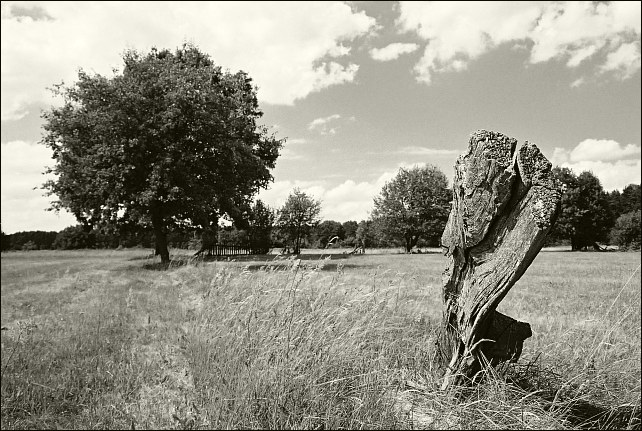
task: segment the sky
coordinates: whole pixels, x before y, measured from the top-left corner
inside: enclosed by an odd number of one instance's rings
[[[554,165],[570,168],[577,174],[588,169],[598,177],[607,192],[641,181],[641,46],[640,2],[130,2],[1,2],[1,228],[6,233],[29,230],[60,230],[77,222],[69,213],[46,211],[54,197],[47,197],[39,187],[48,177],[42,174],[53,162],[50,149],[41,144],[42,111],[61,104],[48,89],[55,84],[76,82],[79,70],[111,77],[122,70],[122,53],[129,48],[147,52],[153,47],[173,50],[187,42],[194,43],[224,69],[246,71],[257,86],[263,124],[286,141],[273,173],[274,182],[258,196],[273,208],[281,207],[295,186],[322,202],[322,218],[341,222],[368,219],[376,194],[403,167],[435,165],[451,180],[455,159],[466,150],[470,134],[479,129],[493,130],[523,141],[535,143]]]

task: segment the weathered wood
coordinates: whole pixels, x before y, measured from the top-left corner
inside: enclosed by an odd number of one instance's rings
[[[455,165],[452,209],[441,241],[450,260],[443,274],[444,327],[440,341],[442,350],[446,350],[447,367],[442,388],[463,383],[473,378],[486,362],[494,365],[507,360],[516,360],[521,353],[523,341],[532,335],[529,323],[517,321],[495,310],[517,280],[521,277],[538,253],[559,212],[561,194],[560,189],[551,172],[551,163],[544,157],[536,146],[526,142],[517,150],[517,140],[495,132],[480,130],[471,135],[468,151],[459,157]]]

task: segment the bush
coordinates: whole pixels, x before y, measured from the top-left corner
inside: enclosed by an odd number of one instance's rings
[[[622,215],[617,219],[613,228],[610,234],[611,242],[617,245],[621,249],[631,249],[638,250],[641,246],[641,230],[640,226],[641,218],[641,210],[636,210]]]

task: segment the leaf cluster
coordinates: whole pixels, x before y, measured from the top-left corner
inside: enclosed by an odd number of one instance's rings
[[[445,226],[450,209],[451,192],[448,187],[446,176],[436,166],[429,165],[408,169],[401,168],[395,178],[384,185],[379,196],[375,197],[372,218],[382,235],[392,238],[404,238],[408,252],[416,244],[420,237],[429,238],[440,236]]]

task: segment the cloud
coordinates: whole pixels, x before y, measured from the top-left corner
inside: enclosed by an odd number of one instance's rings
[[[280,150],[279,160],[300,160],[304,159],[304,156],[300,154],[295,153],[292,149],[288,147],[285,147]]]
[[[428,43],[421,58],[414,68],[417,78],[421,82],[430,83],[434,73],[449,71],[460,71],[466,69],[468,62],[483,54],[496,45],[513,40],[523,39],[527,34],[532,22],[540,15],[540,7],[535,4],[520,2],[400,2],[400,16],[398,22],[403,31],[413,31]]]
[[[14,4],[9,4],[10,2],[6,2],[2,4],[2,19],[15,19],[19,21],[26,20],[38,21],[39,20],[52,20],[53,18],[47,14],[45,10],[37,5],[21,4],[21,2],[12,2]]]
[[[632,156],[639,156],[641,152],[640,146],[629,144],[624,146],[614,140],[598,139],[586,139],[578,144],[570,153],[570,162],[591,161],[608,161],[617,160]]]
[[[614,162],[588,161],[583,161],[575,163],[564,163],[560,166],[570,168],[576,174],[586,171],[590,171],[598,177],[603,187],[607,191],[611,191],[616,189],[621,190],[629,184],[641,184],[641,173],[642,165],[640,160],[619,160]]]
[[[54,198],[43,196],[44,191],[38,188],[47,180],[53,177],[41,175],[46,166],[55,164],[51,157],[51,151],[47,147],[22,141],[12,141],[1,145],[1,196],[2,228],[4,232],[9,233],[26,230],[60,230],[70,225],[76,224],[75,218],[71,214],[61,211],[59,215],[43,210],[50,206],[50,202]]]
[[[573,81],[570,85],[573,88],[575,88],[580,86],[585,83],[585,79],[581,77]]]
[[[347,118],[342,119],[341,115],[337,114],[334,114],[327,117],[318,118],[314,120],[308,124],[308,130],[312,131],[316,131],[322,135],[335,135],[339,127],[348,123],[356,121],[354,116]]]
[[[328,185],[327,181],[322,180],[316,181],[275,181],[268,190],[262,190],[258,197],[273,208],[278,209],[286,202],[288,196],[295,187],[320,201],[322,209],[321,216],[324,220],[332,220],[343,222],[350,220],[359,221],[368,219],[373,208],[373,201],[375,196],[379,195],[384,185],[398,174],[400,168],[426,167],[426,163],[411,163],[401,162],[393,168],[389,168],[371,181],[356,182],[350,179],[334,185]]]
[[[585,139],[570,151],[559,147],[555,148],[551,160],[553,165],[569,168],[578,174],[584,171],[590,171],[599,178],[605,190],[610,191],[616,189],[622,189],[631,183],[640,184],[641,162],[639,158],[641,151],[640,146],[632,145],[623,145],[614,140],[598,139]],[[637,159],[630,159],[637,156]]]
[[[292,139],[287,139],[286,144],[287,145],[295,145],[304,144],[308,142],[305,138],[296,138]]]
[[[397,171],[387,171],[371,182],[356,182],[352,180],[347,180],[337,185],[330,186],[324,181],[277,181],[267,190],[262,190],[258,197],[271,206],[278,209],[284,204],[288,196],[295,187],[321,201],[322,210],[321,217],[326,220],[332,220],[343,222],[350,220],[360,221],[368,218],[373,207],[373,198],[379,194],[384,184],[396,175]]]
[[[600,70],[604,73],[612,71],[623,80],[630,77],[641,68],[641,62],[640,41],[637,42],[623,44],[614,52],[608,54],[605,63],[601,66]]]
[[[342,117],[338,114],[334,114],[329,116],[325,117],[318,118],[309,123],[308,128],[310,130],[314,130],[323,126],[327,123],[333,120],[336,120]]]
[[[383,48],[374,48],[370,50],[370,54],[373,59],[379,61],[388,61],[393,60],[404,54],[411,53],[415,51],[419,48],[419,45],[415,43],[392,43]]]
[[[301,154],[297,153],[295,150],[300,148],[303,145],[309,142],[304,138],[294,138],[292,139],[287,139],[284,145],[280,151],[279,160],[302,160],[306,158]]]
[[[425,147],[417,146],[408,146],[401,148],[398,152],[403,154],[414,155],[437,156],[450,156],[457,155],[461,154],[464,150],[455,150],[437,149]]]
[[[403,32],[412,31],[428,42],[422,57],[414,68],[418,82],[430,83],[435,73],[465,70],[471,61],[502,44],[508,43],[522,48],[530,46],[530,63],[537,63],[566,58],[566,67],[574,68],[591,58],[601,58],[602,64],[598,69],[599,73],[613,72],[613,76],[619,79],[628,78],[640,69],[640,2],[612,2],[608,3],[586,2],[401,2],[398,23]]]
[[[18,119],[28,105],[39,102],[48,104],[52,101],[46,88],[63,80],[68,83],[77,80],[77,68],[110,76],[113,67],[122,69],[122,52],[129,47],[147,52],[152,46],[173,49],[187,41],[195,43],[218,64],[233,71],[245,70],[259,87],[258,98],[265,103],[290,105],[312,93],[328,87],[353,81],[359,66],[344,60],[341,64],[333,58],[349,55],[351,43],[357,38],[367,35],[376,26],[374,19],[342,2],[273,3],[269,2],[166,2],[160,7],[155,3],[141,2],[112,3],[104,2],[2,2],[2,119]]]

